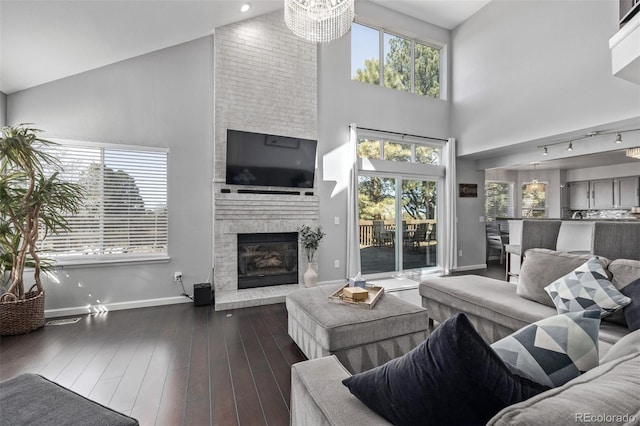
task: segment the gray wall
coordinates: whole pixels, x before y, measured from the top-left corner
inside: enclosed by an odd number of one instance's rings
[[[105,266],[85,268],[65,268],[58,272],[59,284],[47,283],[46,308],[50,310],[72,307],[84,307],[99,300],[104,304],[176,297],[165,301],[178,301],[181,290],[173,281],[173,271],[182,271],[188,292],[192,293],[191,285],[205,281],[211,269],[212,202],[211,193],[213,150],[213,37],[210,36],[9,95],[7,106],[9,123],[29,122],[46,131],[45,137],[72,139],[169,148],[169,247],[170,263]]]
[[[398,91],[351,80],[350,59],[351,46],[349,35],[327,44],[320,45],[319,51],[318,90],[318,123],[320,179],[319,183],[320,207],[320,222],[327,234],[321,243],[318,254],[321,281],[342,279],[346,277],[345,269],[347,233],[346,225],[347,203],[346,193],[349,170],[347,145],[349,124],[353,122],[362,127],[444,138],[449,137],[449,102]],[[379,25],[404,35],[412,35],[421,40],[436,40],[449,44],[449,31],[425,23],[370,3],[357,3],[356,10],[358,17],[365,18],[368,23]],[[340,268],[334,268],[334,260],[340,260]],[[334,217],[339,217],[339,225],[334,225]]]
[[[457,268],[460,269],[482,267],[486,262],[485,256],[486,244],[484,216],[485,216],[485,208],[484,185],[485,175],[484,171],[479,171],[475,170],[474,161],[458,158],[456,163],[457,183],[474,183],[478,185],[478,198],[460,198],[456,193],[457,209],[457,219],[458,253]],[[458,255],[462,249],[462,256]]]
[[[6,112],[7,102],[7,95],[2,92],[0,92],[0,127],[7,125],[7,116]]]
[[[493,1],[452,32],[454,78],[453,82],[452,135],[459,140],[458,153],[464,155],[535,139],[636,117],[640,111],[640,86],[612,76],[611,57],[608,41],[617,31],[618,2],[602,0],[584,2],[523,0],[519,1]]]

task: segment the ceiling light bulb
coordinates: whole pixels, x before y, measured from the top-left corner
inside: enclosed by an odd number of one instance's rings
[[[617,132],[615,141],[617,144],[622,143],[622,137],[621,133],[618,133]]]
[[[573,142],[569,142],[569,144],[567,148],[567,151],[571,151],[573,150],[572,143]]]
[[[251,7],[251,5],[250,3],[246,3],[241,6],[240,11],[244,13],[248,11]]]
[[[543,155],[548,155],[548,150],[546,146],[545,146],[543,151]]]

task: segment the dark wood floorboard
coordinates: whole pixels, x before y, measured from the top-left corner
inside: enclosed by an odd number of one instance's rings
[[[287,335],[287,312],[283,304],[214,313],[212,307],[195,307],[189,303],[81,316],[79,323],[61,326],[50,326],[22,336],[8,336],[0,338],[0,379],[5,380],[25,372],[40,374],[100,403],[137,418],[141,425],[287,425],[289,421],[290,364],[306,359]]]
[[[79,323],[62,326],[48,326],[27,335],[0,337],[0,379],[5,380],[25,372],[38,373],[98,402],[137,418],[141,425],[221,425],[225,426],[242,425],[288,426],[290,414],[290,366],[306,358],[287,334],[287,313],[284,304],[270,305],[215,313],[212,307],[195,307],[189,303],[81,316]],[[491,261],[486,269],[453,274],[474,274],[504,279],[504,265]]]

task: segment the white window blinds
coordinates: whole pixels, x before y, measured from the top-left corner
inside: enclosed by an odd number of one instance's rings
[[[167,152],[134,148],[134,149],[63,143],[47,148],[58,158],[63,169],[62,178],[82,185],[85,197],[83,205],[77,213],[68,215],[69,232],[46,236],[42,248],[46,255],[57,258],[88,259],[92,257],[125,258],[154,255],[166,255],[168,250],[167,179]]]

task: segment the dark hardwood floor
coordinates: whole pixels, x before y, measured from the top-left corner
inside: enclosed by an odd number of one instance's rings
[[[81,316],[79,323],[60,326],[47,326],[30,334],[0,338],[0,381],[25,372],[38,373],[91,399],[136,418],[144,425],[289,425],[290,365],[306,359],[287,334],[287,315],[284,303],[230,311],[214,312],[212,307],[195,307],[190,303]],[[491,261],[487,269],[461,272],[453,275],[475,274],[504,279],[504,265]],[[394,294],[415,292],[415,303],[420,304],[417,289]]]
[[[289,425],[290,365],[305,358],[287,334],[287,316],[284,304],[273,305],[230,311],[214,312],[212,307],[195,307],[190,303],[82,316],[78,323],[60,326],[48,326],[26,335],[2,337],[0,341],[0,379],[5,380],[25,372],[38,373],[91,399],[136,418],[144,425]]]

